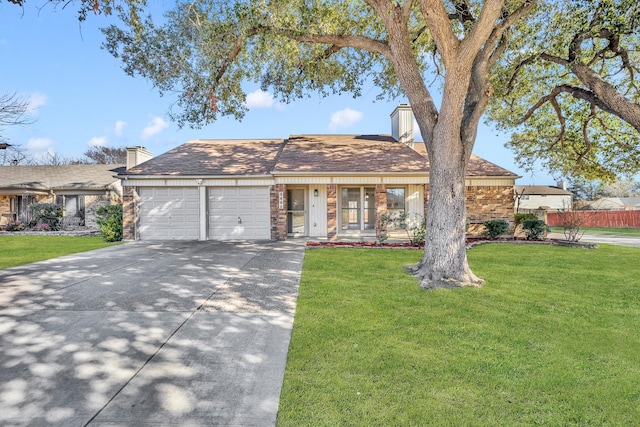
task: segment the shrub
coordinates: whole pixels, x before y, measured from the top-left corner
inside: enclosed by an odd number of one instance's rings
[[[526,220],[536,220],[537,218],[536,214],[532,213],[518,213],[514,214],[514,222],[516,226],[520,225]]]
[[[12,231],[12,232],[25,230],[26,227],[25,224],[18,220],[14,220],[16,221],[9,221],[6,226],[6,231]]]
[[[502,220],[490,220],[483,223],[486,229],[488,234],[491,239],[495,239],[509,230],[509,224],[506,220],[500,219]]]
[[[103,240],[107,242],[112,242],[121,241],[123,237],[122,210],[122,205],[118,204],[116,205],[108,205],[100,207],[96,212],[97,218],[97,222],[100,228],[100,232]]]
[[[34,228],[35,231],[51,231],[51,227],[46,223],[38,223]]]
[[[377,232],[377,238],[381,244],[389,238],[387,232],[390,226],[390,230],[403,230],[407,235],[410,242],[417,245],[425,242],[426,230],[426,220],[421,214],[414,214],[414,221],[410,224],[408,223],[409,219],[409,215],[404,212],[395,215],[385,214],[380,217],[380,228]]]
[[[58,230],[61,226],[63,214],[62,208],[60,205],[48,203],[34,203],[27,206],[36,224],[47,224],[50,228],[50,230]]]
[[[544,238],[544,234],[547,230],[547,226],[543,220],[533,219],[525,219],[522,223],[522,227],[527,239],[530,240],[541,240]]]

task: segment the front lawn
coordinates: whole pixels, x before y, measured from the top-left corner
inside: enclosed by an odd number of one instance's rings
[[[111,246],[118,243],[106,243],[99,237],[48,236],[46,235],[39,236],[33,235],[6,235],[0,237],[0,269],[2,269],[44,260],[80,252]]]
[[[480,246],[468,251],[473,270],[487,281],[484,288],[424,291],[401,268],[420,259],[422,251],[359,249],[319,249],[307,251],[278,416],[278,426],[507,426],[636,425],[640,418],[640,249],[603,245],[596,250],[530,245],[497,244]]]

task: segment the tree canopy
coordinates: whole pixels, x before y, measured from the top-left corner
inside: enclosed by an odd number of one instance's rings
[[[504,56],[494,74],[495,101],[489,109],[489,118],[497,122],[501,129],[514,132],[509,144],[521,166],[532,167],[534,160],[541,160],[548,170],[564,175],[613,180],[620,176],[632,175],[640,171],[640,11],[640,4],[635,0],[560,0],[545,3],[540,12],[524,26],[511,43],[510,53]]]

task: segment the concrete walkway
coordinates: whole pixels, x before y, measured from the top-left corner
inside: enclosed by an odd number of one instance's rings
[[[640,247],[640,237],[624,236],[599,235],[595,234],[585,234],[580,238],[580,242],[589,243],[596,243],[618,245],[623,246]],[[552,239],[565,239],[564,233],[549,233],[548,237]]]
[[[163,242],[159,243],[132,243],[0,271],[0,426],[60,425],[65,426],[142,426],[147,425],[214,426],[274,426],[290,337],[304,251],[302,242],[282,243]]]

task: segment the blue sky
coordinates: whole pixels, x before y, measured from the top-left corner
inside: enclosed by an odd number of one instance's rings
[[[82,25],[78,23],[73,5],[64,10],[47,6],[38,11],[39,2],[35,1],[22,8],[0,1],[0,93],[16,93],[31,100],[31,113],[36,122],[26,126],[7,128],[6,133],[12,143],[20,145],[36,158],[50,150],[64,157],[78,158],[92,145],[104,145],[114,147],[142,145],[156,156],[191,139],[283,138],[293,134],[318,134],[335,133],[358,134],[387,134],[391,132],[389,115],[403,99],[387,102],[373,101],[378,93],[377,87],[364,88],[364,96],[355,99],[349,94],[324,98],[315,94],[306,99],[285,105],[279,103],[268,93],[260,92],[257,87],[247,86],[249,111],[241,123],[227,117],[201,129],[180,128],[169,120],[167,112],[171,106],[170,97],[161,97],[149,82],[139,77],[131,78],[122,71],[120,62],[100,47],[104,37],[98,29],[116,20],[112,17],[91,16]],[[541,169],[532,175],[515,166],[512,152],[504,147],[509,135],[501,134],[481,124],[474,153],[522,176],[518,184],[554,185],[554,179]]]

